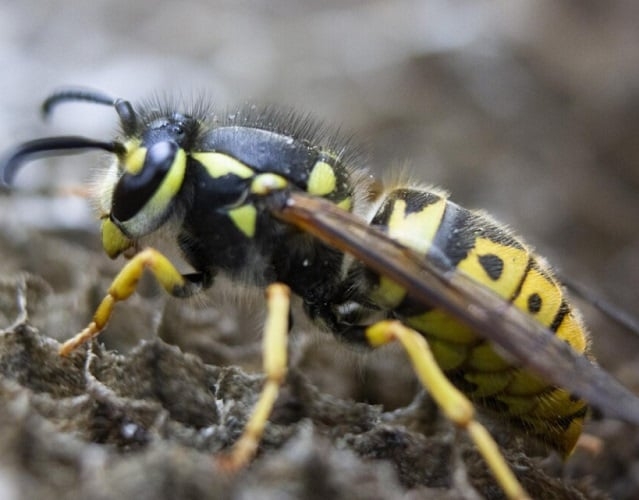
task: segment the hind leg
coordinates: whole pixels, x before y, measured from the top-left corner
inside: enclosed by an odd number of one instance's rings
[[[385,320],[374,324],[366,329],[365,334],[370,345],[374,347],[380,346],[395,340],[401,344],[410,359],[416,374],[421,382],[445,414],[454,424],[467,431],[475,445],[491,470],[498,483],[508,498],[513,499],[522,499],[529,498],[503,457],[497,445],[485,427],[474,418],[474,408],[472,404],[447,378],[437,363],[426,341],[422,335],[398,321],[390,320]]]

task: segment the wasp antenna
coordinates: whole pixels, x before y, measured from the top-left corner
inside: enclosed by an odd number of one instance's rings
[[[129,136],[134,135],[137,127],[137,116],[130,102],[126,100],[118,98],[113,104],[120,119],[121,125],[124,133]]]
[[[67,88],[55,92],[46,98],[41,106],[41,110],[44,117],[47,118],[58,104],[68,101],[82,101],[111,106],[114,106],[117,99],[103,92],[92,89],[82,88]]]
[[[23,143],[10,152],[0,163],[0,182],[6,187],[11,185],[16,174],[23,164],[41,157],[59,155],[65,155],[81,153],[88,150],[95,149],[100,149],[118,155],[122,155],[125,151],[125,147],[119,142],[104,142],[78,136],[64,136],[62,137],[54,137],[39,139]]]
[[[68,88],[57,91],[46,98],[41,107],[42,114],[45,119],[49,117],[55,107],[61,103],[72,101],[81,101],[110,106],[114,107],[120,119],[124,134],[131,135],[135,132],[137,125],[137,117],[132,105],[127,101],[123,99],[117,98],[98,90],[83,88]]]

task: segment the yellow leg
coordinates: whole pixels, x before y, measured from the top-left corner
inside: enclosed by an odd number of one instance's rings
[[[263,342],[264,370],[266,377],[265,384],[242,435],[233,447],[229,453],[217,458],[218,465],[231,473],[247,465],[250,460],[254,457],[263,434],[266,423],[271,413],[287,371],[287,346],[288,324],[290,305],[290,289],[285,285],[278,282],[269,286],[266,291],[267,299],[267,316],[264,329]]]
[[[163,288],[168,292],[175,295],[190,285],[168,259],[155,249],[147,248],[137,254],[126,264],[113,281],[106,296],[99,305],[90,324],[80,333],[63,343],[59,350],[60,355],[65,356],[84,343],[98,335],[105,327],[112,313],[115,303],[126,299],[132,295],[144,270],[148,268],[154,275]]]
[[[399,341],[408,355],[420,381],[450,420],[460,427],[466,430],[491,469],[497,481],[509,499],[525,499],[529,498],[504,459],[497,445],[484,426],[474,419],[474,408],[471,403],[446,377],[437,363],[424,337],[414,330],[407,327],[400,322],[388,320],[379,322],[366,329],[366,336],[368,341],[374,348],[395,340]]]

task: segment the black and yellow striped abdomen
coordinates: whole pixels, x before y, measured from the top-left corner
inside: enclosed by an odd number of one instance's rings
[[[579,353],[586,353],[588,346],[587,334],[577,314],[567,302],[561,287],[543,260],[538,257],[520,240],[484,214],[465,209],[451,202],[440,192],[402,187],[389,193],[378,210],[371,223],[385,229],[392,238],[455,271],[464,273],[535,318]],[[374,302],[393,311],[408,325],[419,331],[427,338],[439,364],[454,382],[476,403],[505,417],[566,455],[570,453],[580,433],[587,403],[571,396],[569,392],[551,385],[527,371],[515,367],[497,353],[488,342],[457,320],[436,309],[426,310],[412,302],[403,289],[381,276],[371,294]],[[531,357],[544,354],[531,352]]]

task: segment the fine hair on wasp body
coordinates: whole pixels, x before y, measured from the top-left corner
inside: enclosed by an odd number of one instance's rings
[[[96,149],[110,153],[113,159],[97,180],[95,192],[103,248],[111,259],[123,254],[131,258],[114,280],[88,328],[60,348],[65,355],[103,330],[116,303],[130,296],[144,269],[150,270],[167,293],[184,298],[212,285],[219,273],[243,283],[263,287],[280,282],[302,299],[304,311],[315,323],[345,342],[375,347],[397,339],[410,358],[419,379],[455,423],[468,431],[508,497],[526,496],[484,430],[474,419],[466,397],[479,407],[494,414],[567,457],[576,445],[587,410],[587,398],[609,410],[618,394],[629,401],[616,415],[639,424],[639,403],[583,358],[588,355],[588,335],[578,313],[569,302],[550,268],[522,240],[483,213],[468,210],[449,200],[444,192],[407,183],[376,192],[350,144],[290,112],[250,107],[224,116],[215,115],[204,99],[187,109],[154,99],[138,106],[93,90],[69,89],[52,94],[42,106],[46,114],[68,100],[112,106],[120,119],[120,132],[114,141],[101,141],[78,136],[53,137],[22,143],[0,165],[3,184],[10,184],[21,165],[37,157]],[[265,349],[267,384],[255,414],[229,463],[242,466],[252,456],[285,369],[285,338],[273,331],[285,329],[285,321],[267,321],[266,338],[276,338]],[[177,247],[194,272],[183,276],[161,252],[144,246],[146,240],[159,232]],[[571,380],[571,367],[584,367],[598,386],[584,389]],[[285,292],[269,287],[274,315],[288,316]],[[526,361],[516,344],[531,346],[533,358],[557,356],[557,368],[550,368],[541,360]],[[410,266],[416,266],[417,286],[399,278]],[[480,327],[473,315],[474,310],[497,320]],[[427,284],[421,273],[430,273],[441,286]],[[322,218],[335,210],[335,219]],[[437,371],[444,372],[455,388]],[[422,290],[434,300],[423,299]],[[389,253],[396,256],[386,264]]]

